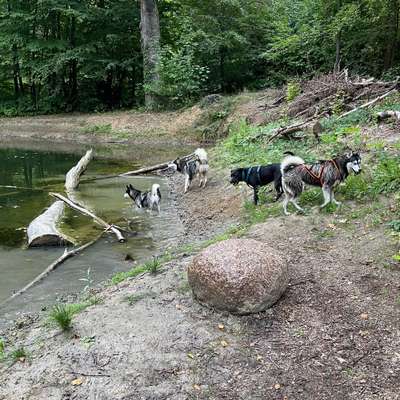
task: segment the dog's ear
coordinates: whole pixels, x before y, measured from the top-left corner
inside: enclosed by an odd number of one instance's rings
[[[285,151],[283,154],[285,155],[294,156],[295,154],[291,151]]]

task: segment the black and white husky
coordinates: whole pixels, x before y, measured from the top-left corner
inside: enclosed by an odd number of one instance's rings
[[[306,164],[304,160],[299,157],[293,156],[289,156],[283,159],[281,163],[282,183],[282,188],[285,195],[283,203],[284,213],[288,216],[287,206],[290,201],[299,211],[304,211],[297,203],[296,199],[303,192],[305,184],[321,187],[324,197],[324,203],[319,207],[322,208],[331,202],[337,205],[341,204],[335,200],[333,191],[336,186],[347,178],[351,171],[358,175],[361,171],[361,156],[357,153],[352,152],[329,160],[322,160],[312,164]]]
[[[176,158],[171,165],[175,170],[183,174],[185,177],[184,193],[186,193],[190,186],[192,181],[195,177],[199,177],[199,187],[205,187],[207,180],[207,174],[209,169],[207,152],[203,148],[199,148],[195,150],[193,158]]]
[[[153,184],[151,191],[143,192],[134,188],[131,184],[126,186],[126,191],[124,195],[125,198],[131,198],[135,204],[139,208],[146,208],[150,210],[157,208],[158,212],[160,213],[161,194],[160,190],[160,186],[157,184]]]

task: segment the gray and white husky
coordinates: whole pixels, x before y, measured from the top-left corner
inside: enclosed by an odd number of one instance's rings
[[[126,186],[126,191],[124,195],[125,198],[131,198],[135,204],[139,208],[146,208],[152,211],[156,207],[159,214],[160,212],[161,194],[160,190],[160,186],[157,184],[153,184],[151,191],[143,192],[134,188],[131,184]]]
[[[351,172],[358,174],[361,172],[361,156],[357,153],[352,152],[329,160],[322,160],[312,164],[306,164],[304,160],[299,157],[293,156],[289,156],[283,159],[281,163],[282,183],[282,188],[285,195],[283,203],[284,214],[288,216],[287,206],[290,201],[299,211],[304,211],[297,203],[297,199],[303,191],[305,184],[321,187],[324,197],[324,201],[320,208],[324,207],[331,202],[337,205],[341,204],[334,198],[334,189],[337,185],[345,180]]]
[[[199,187],[205,187],[207,180],[207,174],[209,169],[207,152],[202,148],[197,148],[194,153],[193,158],[176,158],[171,165],[175,170],[181,173],[185,176],[184,193],[186,193],[190,186],[192,181],[195,177],[199,177]]]

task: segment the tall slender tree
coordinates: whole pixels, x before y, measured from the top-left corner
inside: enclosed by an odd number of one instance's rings
[[[145,104],[147,107],[152,109],[157,107],[159,102],[157,97],[158,88],[160,84],[159,63],[160,65],[160,30],[159,15],[156,0],[140,0],[141,12],[141,20],[140,25],[143,56],[144,92],[145,90]]]

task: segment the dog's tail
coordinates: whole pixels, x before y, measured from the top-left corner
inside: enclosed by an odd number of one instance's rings
[[[154,184],[153,183],[151,192],[152,196],[159,196],[157,197],[161,198],[160,185],[158,184]]]
[[[201,164],[207,164],[208,160],[208,156],[206,150],[202,148],[199,148],[195,150],[195,154],[200,161]]]
[[[292,169],[299,165],[301,165],[305,163],[303,159],[299,157],[295,156],[289,155],[282,160],[281,165],[281,171],[282,175],[283,175]]]

